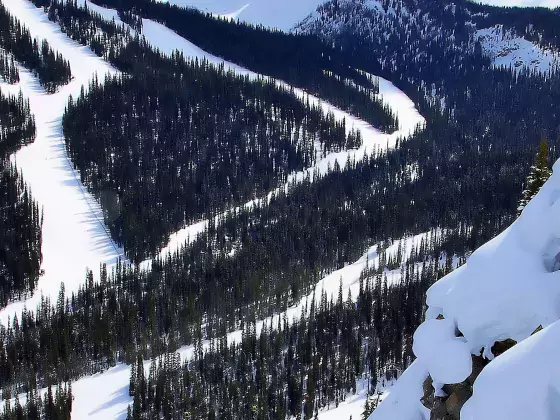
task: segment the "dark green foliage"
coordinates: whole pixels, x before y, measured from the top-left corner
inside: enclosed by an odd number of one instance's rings
[[[0,387],[27,388],[31,378],[44,385],[103,370],[119,361],[135,365],[130,380],[134,403],[127,417],[137,419],[153,415],[168,418],[282,418],[299,413],[310,419],[321,406],[338,403],[356,388],[356,379],[367,379],[374,391],[380,373],[392,377],[412,360],[412,333],[424,315],[424,293],[430,284],[453,268],[453,256],[463,258],[508,225],[514,219],[518,195],[541,132],[553,139],[559,138],[560,80],[557,73],[542,75],[492,68],[469,38],[460,15],[436,2],[419,28],[398,21],[407,17],[400,12],[382,23],[371,11],[360,9],[360,2],[346,2],[348,9],[338,7],[342,2],[330,2],[321,11],[321,21],[309,29],[343,52],[331,69],[345,65],[385,75],[416,99],[428,126],[400,142],[396,150],[346,162],[344,172],[337,163],[327,175],[292,185],[251,209],[241,209],[218,218],[202,236],[174,254],[154,261],[149,271],[121,264],[110,274],[102,266],[99,285],[88,272],[84,288],[66,298],[63,289],[55,306],[45,299],[34,312],[26,311],[0,333]],[[134,98],[143,113],[161,99],[148,83],[150,72],[163,68],[167,62],[122,29],[70,4],[52,4],[47,12],[72,37],[139,79],[109,81],[106,88],[91,86],[100,100],[80,99],[81,114],[106,112],[99,120],[106,126],[88,121],[105,138],[125,120],[156,128],[160,136],[166,135],[155,120],[114,117],[112,108],[129,111],[125,105]],[[293,325],[268,326],[257,338],[254,320],[283,310],[311,291],[319,278],[358,259],[374,243],[379,243],[382,268],[403,270],[402,284],[385,284],[382,271],[365,271],[357,302],[340,298],[335,302],[316,302],[308,317]],[[405,262],[402,241],[393,256],[384,251],[392,239],[424,231],[432,232]],[[195,361],[179,368],[176,357],[161,358],[145,376],[142,363],[190,343],[195,345]],[[243,327],[244,340],[234,347],[224,344],[225,332]],[[93,158],[96,165],[109,169],[110,154],[88,152],[78,156]],[[330,33],[328,22],[348,22],[338,34]],[[161,164],[176,158],[164,148],[164,158],[149,156]],[[278,112],[293,108],[282,93]],[[139,147],[132,136],[122,135],[123,145]],[[209,351],[203,351],[201,341],[210,337],[215,339]],[[116,93],[118,86],[133,91],[131,98]],[[106,150],[91,137],[86,148]],[[245,85],[232,79],[232,96]],[[81,172],[84,179],[94,180],[94,170]],[[108,171],[97,173],[95,183],[111,175]],[[166,73],[169,86],[176,86],[174,76]],[[332,146],[343,147],[335,135]],[[170,62],[187,66],[175,56]],[[212,196],[201,190],[201,200]],[[554,139],[551,154],[558,155]],[[386,30],[391,43],[382,37]],[[265,37],[262,27],[255,32]]]
[[[0,306],[4,306],[11,300],[15,298],[21,298],[34,290],[40,275],[42,237],[41,233],[42,215],[37,203],[33,201],[30,193],[15,165],[9,162],[9,155],[17,150],[21,146],[31,142],[35,136],[35,123],[30,111],[28,101],[24,100],[21,93],[17,96],[4,96],[0,91],[0,249]]]
[[[532,165],[523,190],[521,200],[520,198],[518,209],[518,216],[522,212],[525,207],[534,196],[539,192],[541,188],[548,179],[552,173],[548,165],[548,143],[544,137],[541,141],[536,155],[534,164]]]
[[[216,18],[195,10],[147,0],[100,0],[95,3],[118,9],[120,14],[136,29],[140,29],[137,16],[148,18],[163,24],[206,51],[259,73],[279,79],[304,89],[364,119],[385,131],[393,131],[398,127],[398,123],[388,107],[384,106],[380,100],[374,96],[379,89],[364,75],[357,70],[344,65],[343,53],[322,42],[314,36],[291,34]]]
[[[15,405],[12,407],[9,400],[11,393],[9,388],[4,389],[2,396],[4,400],[3,412],[0,415],[0,420],[71,420],[72,402],[73,396],[72,396],[71,383],[63,386],[60,383],[53,392],[53,387],[49,385],[43,400],[38,389],[30,383],[29,388],[26,392],[26,404],[20,405],[19,396],[15,394]]]
[[[42,219],[42,214],[37,203],[33,199],[29,191],[16,167],[8,163],[3,163],[0,176],[0,306],[4,306],[11,300],[15,298],[19,299],[34,291],[41,272],[40,266],[42,259],[41,249],[42,239],[41,231]]]
[[[325,115],[320,108],[305,105],[291,92],[277,87],[273,81],[263,80],[253,81],[211,66],[206,62],[187,62],[178,54],[167,60],[132,41],[118,56],[118,61],[129,63],[144,55],[146,67],[133,69],[133,77],[114,77],[99,83],[94,79],[88,90],[88,94],[71,101],[63,118],[63,129],[70,158],[82,174],[82,181],[100,200],[105,212],[105,219],[113,236],[119,244],[123,244],[128,256],[136,262],[154,254],[171,232],[206,215],[252,199],[285,182],[289,173],[312,166],[316,160],[316,148],[320,146],[322,154],[355,146],[361,142],[356,134],[347,135],[344,124],[336,122],[332,114]]]
[[[286,414],[298,418],[303,408],[303,418],[311,419],[318,410],[338,406],[348,395],[356,392],[358,380],[374,395],[379,379],[380,385],[407,367],[412,357],[411,343],[414,329],[422,321],[424,306],[424,293],[435,277],[438,269],[431,259],[424,260],[422,273],[416,253],[415,262],[409,261],[402,282],[389,285],[383,275],[383,268],[365,269],[360,279],[360,289],[355,304],[350,297],[344,299],[341,292],[336,301],[323,293],[318,301],[309,300],[299,320],[289,324],[287,319],[274,318],[266,321],[257,335],[255,323],[249,321],[243,329],[241,342],[228,345],[226,337],[222,336],[211,341],[209,348],[203,351],[200,342],[195,342],[194,356],[180,367],[178,354],[168,354],[152,362],[148,379],[137,378],[134,389],[148,387],[144,395],[135,390],[132,413],[142,413],[137,418],[146,419],[153,418],[182,419],[187,412],[192,419],[222,418],[227,419],[286,419]],[[368,413],[375,409],[376,399],[372,398]]]
[[[29,105],[29,101],[24,99],[20,91],[18,96],[9,95],[7,96],[0,91],[0,160],[2,161],[21,146],[29,143],[34,140],[36,130],[34,118],[30,111]]]
[[[0,49],[0,78],[7,83],[12,84],[19,82],[19,72],[17,67],[15,63],[13,55],[7,53],[2,49]]]
[[[14,56],[17,61],[30,70],[37,76],[47,92],[54,93],[58,87],[67,84],[71,79],[71,72],[69,63],[59,53],[55,53],[50,47],[46,40],[41,41],[32,38],[27,28],[19,22],[19,20],[11,16],[0,1],[0,47]]]

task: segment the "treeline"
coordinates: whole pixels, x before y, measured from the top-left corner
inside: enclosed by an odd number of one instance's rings
[[[72,77],[69,62],[63,58],[61,54],[53,51],[46,40],[39,42],[37,38],[32,38],[27,28],[8,12],[4,5],[0,1],[0,47],[7,52],[11,53],[16,60],[31,71],[37,76],[47,92],[52,93],[56,91],[59,87],[68,83]]]
[[[345,123],[337,122],[332,114],[325,115],[320,107],[303,103],[291,92],[278,87],[270,80],[251,80],[220,68],[214,68],[204,61],[187,61],[178,53],[168,59],[154,53],[141,43],[131,41],[115,60],[129,65],[143,55],[145,67],[132,68],[131,76],[107,78],[102,84],[94,80],[85,95],[70,101],[63,117],[63,130],[70,158],[80,170],[82,181],[100,201],[104,210],[105,220],[115,240],[126,249],[127,255],[136,262],[155,254],[171,232],[206,215],[218,212],[233,204],[246,202],[284,182],[290,173],[314,165],[319,147],[322,154],[361,146],[360,133],[346,134]]]
[[[15,298],[21,298],[34,290],[41,273],[40,267],[42,258],[41,251],[42,233],[41,235],[42,215],[37,203],[33,199],[29,190],[16,166],[9,161],[9,156],[21,146],[33,141],[35,134],[35,122],[29,108],[29,103],[25,100],[20,92],[19,96],[5,96],[0,91],[0,245],[0,306],[4,306],[11,300]]]
[[[26,311],[6,328],[0,352],[1,386],[12,385],[24,390],[32,376],[45,385],[105,369],[118,361],[134,362],[139,354],[145,359],[175,350],[182,344],[223,336],[226,332],[283,309],[300,299],[326,274],[358,259],[374,242],[388,243],[391,239],[440,227],[447,233],[430,248],[435,262],[445,258],[445,270],[450,269],[453,255],[465,255],[502,230],[514,219],[521,186],[534,154],[533,146],[544,132],[554,145],[558,138],[560,79],[557,74],[543,75],[489,69],[489,61],[470,48],[468,36],[463,40],[466,51],[449,44],[452,32],[437,33],[438,21],[427,18],[425,31],[399,23],[407,14],[398,10],[395,20],[372,26],[387,31],[393,42],[381,42],[381,32],[372,29],[374,40],[362,36],[362,44],[356,44],[357,33],[347,27],[334,42],[337,48],[346,45],[373,73],[377,68],[389,76],[402,69],[394,79],[418,100],[428,121],[427,129],[416,132],[394,151],[365,157],[361,162],[348,161],[344,172],[335,164],[327,175],[292,186],[272,197],[270,202],[224,215],[195,241],[169,257],[154,261],[150,271],[139,271],[132,267],[118,266],[113,274],[101,272],[100,284],[95,284],[90,273],[83,289],[67,299],[63,291],[55,306],[44,300],[34,313]],[[68,34],[96,47],[101,55],[115,60],[130,40],[124,30],[102,43],[102,33],[79,31],[78,26],[98,28],[106,23],[72,17],[86,13],[70,6],[57,15]],[[389,305],[380,307],[394,317],[390,337],[398,337],[395,324],[401,328],[402,343],[422,312],[421,307],[402,303],[424,301],[410,298],[405,293],[424,294],[407,283],[394,299],[406,309],[393,311]],[[397,359],[397,347],[392,340],[382,347],[377,345],[378,371]],[[369,23],[351,10],[344,10],[343,18],[366,35]],[[301,370],[295,369],[292,401],[297,402],[302,391]],[[206,406],[188,406],[192,417],[221,407],[209,401]],[[179,381],[158,394],[169,396],[188,388]],[[325,9],[325,20],[342,18],[335,6]],[[163,410],[164,403],[157,403],[144,398],[145,410]],[[347,378],[329,390],[339,396],[349,382]],[[132,69],[144,67],[143,60],[129,60],[122,63]],[[398,268],[401,259],[387,256],[386,268]],[[257,401],[257,410],[266,410],[265,401],[244,393],[243,397]],[[444,29],[453,24],[451,12],[442,9],[446,23]],[[318,357],[331,351],[330,346],[315,347]],[[341,366],[337,374],[344,379],[349,373],[348,366]],[[198,366],[184,368],[196,378]],[[196,379],[207,390],[211,380]],[[401,362],[404,367],[410,353],[401,353]],[[208,366],[222,366],[210,356]],[[247,369],[249,361],[235,363]],[[240,404],[236,413],[247,413]],[[322,404],[316,398],[310,408]],[[418,50],[427,52],[428,56],[418,55]]]
[[[134,363],[138,354],[148,358],[175,351],[180,345],[202,339],[220,337],[227,332],[225,323],[226,313],[204,315],[195,294],[191,295],[192,303],[187,306],[180,306],[174,296],[178,292],[177,287],[164,294],[139,287],[140,283],[150,288],[156,287],[155,281],[165,280],[161,276],[150,279],[151,273],[135,271],[132,267],[119,264],[113,273],[107,273],[106,268],[101,266],[100,283],[94,283],[92,273],[88,273],[84,286],[71,296],[66,296],[63,286],[55,304],[43,298],[34,313],[26,309],[0,332],[0,385],[2,389],[11,388],[13,393],[28,392],[38,387],[70,380],[106,369],[118,362]],[[441,253],[449,234],[434,232],[422,242],[415,244],[412,256],[407,260],[397,253],[391,258],[399,258],[402,265],[403,280],[412,281],[424,275],[424,288],[450,269],[450,264],[440,265]],[[387,350],[401,348],[395,334],[387,331],[386,340],[379,344],[381,351],[378,355],[380,368],[394,357],[395,363],[402,363],[409,355],[397,355]],[[404,319],[411,325],[406,334],[411,334],[422,315],[423,309],[419,307],[407,315],[392,316],[390,310],[377,327],[394,325]],[[252,309],[239,320],[232,320],[235,329],[248,324],[261,316]],[[385,255],[381,260],[381,265],[372,268],[378,282],[383,280]],[[421,304],[423,292],[419,288],[417,303]],[[168,264],[168,276],[173,268]],[[209,322],[202,327],[203,318]]]
[[[21,146],[33,141],[36,131],[35,121],[29,106],[29,101],[24,99],[21,90],[18,96],[10,95],[4,95],[0,90],[0,160],[2,161]]]
[[[46,393],[43,398],[37,388],[35,383],[31,383],[30,388],[26,395],[25,404],[21,403],[17,394],[15,396],[13,405],[10,400],[12,396],[10,388],[4,388],[2,392],[2,398],[4,401],[3,411],[0,415],[0,420],[70,420],[72,408],[73,400],[71,384],[63,386],[59,384],[53,393],[53,387],[49,386]]]
[[[303,89],[369,122],[383,131],[392,132],[398,128],[398,123],[390,108],[384,105],[375,95],[379,88],[358,70],[347,65],[344,53],[320,41],[316,36],[289,34],[281,31],[219,18],[196,10],[148,0],[96,0],[96,4],[117,9],[120,13],[151,19],[163,24],[204,50],[210,53],[259,73],[276,78]],[[336,74],[338,78],[329,77],[325,72]],[[135,28],[140,29],[136,23]]]
[[[557,50],[560,48],[560,17],[559,8],[552,10],[546,7],[494,7],[464,0],[458,3],[468,11],[474,22],[479,28],[488,27],[498,24],[503,24],[505,28],[511,28],[518,34],[527,38],[545,48],[553,48]]]

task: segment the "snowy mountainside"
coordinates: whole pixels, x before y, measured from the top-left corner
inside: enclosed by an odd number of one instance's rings
[[[441,67],[437,58],[441,53],[443,63],[445,56],[446,65],[461,66],[471,57],[476,57],[476,44],[480,41],[483,54],[491,59],[493,65],[523,68],[545,72],[558,66],[559,51],[558,36],[554,27],[558,22],[552,11],[533,9],[509,9],[476,4],[466,1],[450,2],[442,8],[433,3],[420,0],[401,0],[397,1],[377,0],[343,0],[326,2],[294,28],[295,32],[316,34],[326,39],[338,41],[346,48],[355,48],[348,45],[349,39],[366,39],[370,50],[375,53],[380,66],[388,71],[398,73],[402,68],[400,61],[404,55],[411,62],[416,62],[423,67],[435,62],[435,67]],[[429,62],[424,63],[428,56],[425,51],[430,51]]]
[[[237,19],[252,24],[281,29],[287,31],[312,12],[324,1],[322,0],[288,0],[282,1],[256,0],[252,1],[248,0],[235,0],[231,1],[219,0],[157,0],[180,6],[192,7],[223,17]]]
[[[491,58],[494,66],[499,67],[503,66],[515,68],[526,67],[545,73],[560,66],[560,52],[550,49],[545,49],[538,45],[531,42],[523,37],[517,36],[510,30],[504,29],[503,25],[497,25],[493,27],[477,30],[474,36],[475,40],[480,42],[483,53]]]
[[[22,150],[21,155],[28,153],[28,159],[23,167],[26,176],[30,176],[31,183],[53,197],[47,205],[52,207],[68,184],[85,195],[77,174],[72,173],[71,165],[64,156],[64,149],[58,124],[69,93],[65,88],[55,95],[47,96],[42,92],[33,92],[34,78],[23,71],[21,87],[29,97],[40,128],[35,148],[45,144],[55,143],[53,149],[59,152],[56,162],[64,161],[63,172],[68,178],[73,175],[73,179],[59,181],[59,177],[53,177],[50,170],[40,166],[43,184],[39,183],[30,166],[37,159],[36,151],[32,146]],[[103,374],[85,378],[72,384],[75,399],[73,418],[124,418],[127,406],[131,402],[126,389],[130,371],[121,365]],[[47,21],[44,13],[24,1],[20,1],[10,10],[25,23],[41,30],[37,35],[52,40],[55,47],[65,42],[66,48],[62,49],[74,67],[80,70],[80,76],[70,87],[73,96],[93,75],[95,70],[100,72],[104,65],[114,72],[105,62],[89,53],[87,49],[67,39],[53,23]],[[382,80],[381,93],[386,101],[397,108],[401,122],[401,130],[391,134],[385,134],[318,99],[308,95],[304,98],[319,102],[326,109],[333,109],[337,114],[337,118],[344,118],[364,132],[365,141],[364,148],[393,146],[399,136],[409,134],[417,125],[425,123],[411,100],[388,81]],[[94,242],[95,247],[87,243],[81,243],[73,237],[66,247],[78,244],[88,250],[93,247],[98,253],[107,252],[102,245],[108,247],[112,244],[99,228],[103,228],[102,216],[85,210],[80,215],[98,225],[95,230],[74,222],[76,208],[66,198],[56,205],[66,207],[66,211],[59,211],[66,228],[73,229],[75,234]],[[203,57],[223,63],[223,60],[210,56],[193,45],[181,39],[157,23],[144,20],[144,35],[155,45],[171,50],[176,47],[193,56]],[[325,278],[314,291],[325,290],[334,293],[340,281],[343,277],[345,294],[352,290],[353,296],[357,296],[358,278],[363,267],[374,258],[373,247],[362,259]],[[80,270],[69,270],[64,274],[75,281],[66,280],[66,290],[69,294],[82,282],[85,267],[95,267],[101,262],[112,262],[116,256],[109,252],[108,258],[96,256],[86,260],[74,253],[78,257],[71,264]],[[331,417],[350,410],[354,413],[361,411],[365,388],[363,384],[357,395],[340,406],[338,413],[325,412],[321,414]],[[3,321],[18,313],[26,305],[33,307],[41,293],[37,293],[34,299],[12,305],[2,312]],[[356,151],[346,151],[328,158],[332,162],[338,157],[342,167],[351,152],[358,159],[362,158],[364,149]],[[87,3],[89,7],[109,19],[118,19],[116,12]],[[51,276],[46,276],[50,286],[48,290],[43,289],[45,296],[55,298],[60,282],[53,283]],[[69,255],[66,248],[52,248],[50,242],[45,244],[49,253],[57,254],[61,259]],[[90,196],[74,197],[78,202],[89,200],[95,206],[94,201]],[[389,275],[390,281],[398,281],[400,274],[397,270]],[[89,71],[76,63],[79,58],[90,66]],[[293,314],[299,313],[303,302],[289,311]],[[239,71],[246,71],[230,63],[224,64]],[[60,269],[67,269],[68,265],[58,262]],[[58,239],[61,244],[65,236],[59,234]],[[46,159],[46,165],[53,163],[50,159]],[[95,66],[85,59],[93,59]],[[45,106],[48,112],[42,110],[41,103]],[[66,230],[59,226],[58,233]],[[60,38],[59,43],[55,43],[56,37]],[[26,401],[22,394],[20,401]],[[239,331],[232,335],[241,335]],[[192,347],[185,352],[192,352]],[[412,240],[408,251],[412,248]],[[123,253],[117,249],[118,255]]]
[[[430,375],[437,396],[443,387],[462,382],[475,372],[474,360],[482,358],[487,364],[473,383],[473,395],[461,409],[461,419],[472,420],[501,419],[506,420],[549,420],[560,416],[557,400],[560,389],[560,376],[554,354],[559,339],[558,328],[560,317],[560,274],[556,269],[555,261],[560,250],[560,226],[558,216],[560,192],[560,161],[557,161],[551,177],[514,223],[498,236],[475,251],[463,266],[446,276],[430,288],[427,295],[427,319],[418,329],[414,337],[414,350],[417,360],[400,378],[389,396],[371,416],[369,420],[417,420],[425,419],[428,411],[421,401],[426,378]],[[496,343],[518,343],[495,358]],[[532,384],[528,393],[516,393],[513,389],[521,389],[527,382]]]

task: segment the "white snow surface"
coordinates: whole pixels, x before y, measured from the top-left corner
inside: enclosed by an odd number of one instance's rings
[[[40,279],[34,296],[24,301],[10,304],[0,312],[0,322],[6,325],[8,318],[20,313],[24,306],[34,310],[42,295],[55,299],[63,282],[67,291],[74,291],[84,282],[86,266],[97,272],[100,263],[113,264],[123,250],[117,248],[107,233],[101,210],[94,199],[87,193],[79,180],[79,174],[74,171],[68,158],[62,136],[61,117],[70,94],[76,97],[79,93],[82,85],[86,85],[96,72],[101,80],[107,72],[116,72],[109,64],[95,56],[89,49],[74,42],[61,32],[59,26],[49,22],[45,13],[26,0],[9,0],[3,5],[27,26],[32,36],[47,40],[52,48],[62,54],[70,63],[74,79],[55,94],[47,94],[34,76],[20,67],[20,84],[13,86],[1,85],[2,90],[21,90],[30,101],[31,112],[36,116],[37,134],[34,143],[23,148],[12,156],[12,161],[16,162],[22,172],[24,179],[31,188],[33,196],[42,208],[44,217],[42,250],[43,256],[42,268],[45,273]]]
[[[516,69],[527,67],[545,73],[560,67],[560,52],[555,50],[545,49],[537,45],[522,37],[514,35],[511,31],[505,30],[502,25],[497,25],[490,28],[479,29],[474,36],[474,40],[479,40],[484,54],[491,58],[495,67],[504,67]]]
[[[444,370],[434,374],[454,377],[445,379],[452,383],[469,373],[465,370],[459,376],[457,370],[463,370],[464,347],[445,348],[452,338],[449,334],[452,326],[464,335],[464,343],[472,354],[482,354],[493,360],[490,350],[494,342],[511,338],[519,343],[514,347],[490,362],[475,382],[473,399],[464,406],[461,418],[471,420],[497,419],[512,420],[548,420],[560,418],[560,372],[557,361],[557,350],[560,343],[560,271],[554,271],[560,250],[560,159],[554,166],[552,176],[526,207],[520,217],[502,233],[475,251],[464,265],[433,285],[427,293],[428,320],[420,326],[415,336],[414,349],[425,372],[412,371],[413,380],[420,381],[435,366]],[[457,361],[453,366],[445,366],[434,359],[442,356],[438,351],[429,352],[429,338],[435,348],[443,342],[447,358],[450,350]],[[371,420],[421,419],[417,416],[402,417],[389,407],[373,413]],[[411,410],[418,405],[418,394],[401,392],[395,387],[398,396]],[[549,327],[532,336],[538,326]],[[445,324],[434,319],[440,314],[444,316]]]
[[[164,2],[184,7],[192,7],[214,15],[239,20],[256,25],[261,25],[287,31],[293,27],[305,18],[326,0],[285,0],[281,1],[261,0],[159,0],[157,1]]]
[[[474,0],[475,2],[485,4],[496,6],[509,7],[544,7],[551,8],[560,7],[560,0]]]
[[[487,366],[476,380],[473,397],[466,403],[461,412],[461,420],[512,420],[521,419],[552,420],[560,418],[560,365],[558,361],[558,350],[560,346],[560,320],[520,343],[498,357]],[[517,392],[520,388],[524,392]]]
[[[462,338],[456,337],[455,324],[449,320],[445,319],[441,320],[431,319],[423,323],[415,332],[414,337],[413,351],[417,358],[427,369],[434,382],[442,384],[451,383],[459,383],[466,379],[471,373],[472,367],[471,354],[468,347]]]
[[[420,401],[423,394],[422,384],[428,375],[426,368],[416,360],[408,368],[399,378],[387,397],[382,402],[372,414],[368,420],[384,419],[385,420],[428,420],[430,416],[429,410],[424,407]]]

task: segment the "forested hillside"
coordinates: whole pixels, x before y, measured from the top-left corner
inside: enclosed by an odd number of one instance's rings
[[[105,1],[96,3],[117,7],[124,26],[71,2],[35,0],[64,33],[114,65],[122,74],[92,79],[77,97],[69,97],[62,123],[66,150],[82,181],[100,203],[112,237],[124,246],[127,258],[111,270],[102,264],[97,283],[88,269],[83,287],[71,294],[62,289],[56,302],[45,299],[2,327],[0,337],[0,383],[5,397],[27,391],[31,405],[23,410],[26,415],[36,406],[67,416],[70,391],[60,387],[58,399],[51,387],[108,369],[119,363],[131,364],[130,418],[232,418],[284,419],[289,416],[312,418],[328,406],[336,406],[365,382],[373,395],[377,384],[397,376],[413,361],[412,334],[424,318],[426,289],[515,219],[518,200],[539,139],[548,137],[551,158],[557,157],[560,138],[560,73],[553,69],[546,73],[524,68],[495,68],[473,36],[476,29],[515,15],[511,28],[520,31],[525,22],[539,21],[525,35],[547,46],[557,45],[554,12],[511,12],[459,2],[457,6],[409,0],[401,2],[329,1],[291,35],[218,19],[194,11],[152,2]],[[158,20],[201,47],[254,71],[300,86],[386,130],[395,130],[399,121],[377,96],[376,74],[392,80],[414,100],[427,121],[392,149],[372,152],[280,188],[291,173],[313,165],[322,154],[359,147],[362,140],[358,131],[348,132],[346,123],[300,99],[268,78],[248,78],[176,52],[166,57],[142,37],[142,18]],[[362,273],[358,295],[322,296],[309,304],[297,321],[280,320],[256,333],[255,321],[282,312],[306,297],[323,277],[358,260],[376,243],[380,259]],[[140,266],[142,260],[155,254],[174,230],[201,219],[208,220],[208,229],[175,252]],[[400,238],[429,232],[406,259]],[[185,345],[195,345],[194,357],[182,364],[173,353]],[[228,332],[243,329],[242,341],[228,344]],[[49,387],[50,397],[39,399],[39,388]],[[384,252],[395,241],[400,250],[393,254]],[[149,373],[140,368],[147,359],[153,359]],[[237,206],[258,197],[268,197],[249,206]],[[386,280],[392,272],[398,275],[394,284]],[[8,69],[5,78],[17,79]],[[203,340],[213,340],[205,350]]]
[[[42,218],[40,209],[33,199],[29,190],[25,184],[21,174],[9,159],[10,154],[27,143],[33,141],[35,134],[35,123],[30,111],[28,102],[21,96],[5,95],[0,91],[0,199],[0,263],[0,305],[4,306],[12,299],[21,297],[34,291],[40,274],[41,254],[41,228]]]
[[[179,7],[167,4],[144,0],[140,1],[98,0],[94,3],[118,9],[123,16],[129,15],[147,18],[160,22],[206,51],[250,69],[255,72],[280,79],[294,86],[300,87],[365,120],[384,131],[394,131],[398,125],[388,109],[372,96],[376,90],[366,75],[346,64],[345,53],[322,42],[316,36],[290,34],[261,27],[233,22],[226,19],[218,19],[193,9]]]
[[[58,87],[66,84],[72,78],[70,67],[67,61],[59,54],[53,51],[45,40],[40,41],[31,37],[27,28],[16,19],[9,14],[2,3],[0,1],[0,46],[4,51],[12,54],[14,58],[34,73],[48,92],[52,92],[56,91]],[[11,83],[18,80],[12,62],[10,68],[6,63],[6,58],[2,56],[3,68],[8,69],[3,71],[3,77],[8,76],[8,81]],[[11,73],[4,73],[7,71]]]
[[[105,219],[116,241],[124,246],[130,258],[137,262],[153,254],[172,231],[204,215],[225,209],[228,204],[242,203],[272,189],[294,171],[313,166],[318,154],[360,146],[359,133],[348,134],[345,126],[317,108],[304,104],[290,92],[276,86],[273,81],[251,81],[204,63],[186,61],[180,53],[168,58],[151,49],[145,41],[135,38],[126,30],[70,3],[55,3],[49,7],[49,16],[57,20],[71,37],[89,46],[131,76],[108,83],[93,82],[88,95],[69,103],[63,126],[71,158],[82,173],[82,180],[100,200],[105,212]],[[370,102],[377,102],[373,95],[379,87],[363,75],[368,82]],[[375,114],[392,118],[382,107]],[[102,136],[106,139],[104,144],[91,141]],[[145,103],[146,107],[136,108],[138,103]],[[132,147],[133,153],[123,153]],[[98,31],[107,34],[102,38]]]
[[[285,181],[290,172],[313,166],[318,156],[329,152],[358,147],[361,143],[358,132],[347,136],[345,126],[319,108],[304,104],[291,93],[277,88],[273,81],[253,81],[213,67],[205,62],[187,62],[180,56],[164,59],[155,55],[144,58],[155,63],[148,71],[134,71],[131,77],[120,77],[91,84],[87,94],[69,103],[63,124],[70,157],[82,173],[82,180],[100,200],[105,211],[106,221],[117,242],[124,245],[130,258],[137,262],[155,254],[171,232],[206,215],[222,211],[235,203],[243,203],[272,189]],[[143,47],[130,43],[119,60],[134,60]]]

